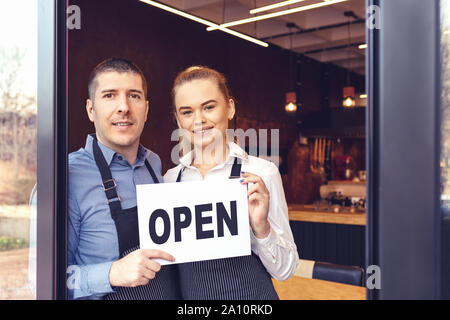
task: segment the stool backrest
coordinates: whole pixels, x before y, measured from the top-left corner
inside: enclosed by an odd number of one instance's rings
[[[329,263],[321,262],[315,262],[313,270],[312,278],[317,279],[337,282],[352,285],[360,286],[364,286],[363,279],[364,281],[364,269],[356,266],[346,266]]]

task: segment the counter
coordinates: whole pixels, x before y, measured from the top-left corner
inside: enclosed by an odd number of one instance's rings
[[[366,226],[366,212],[358,212],[354,213],[346,212],[340,212],[336,213],[334,212],[328,211],[323,207],[316,211],[314,205],[307,205],[292,204],[288,205],[289,217],[290,220],[295,221],[312,222],[321,223],[342,224],[351,225]]]
[[[272,280],[276,291],[279,296],[280,300],[366,300],[366,288],[362,287],[327,281],[315,279],[311,279],[293,276],[291,278],[285,281]]]
[[[365,253],[366,213],[334,212],[327,211],[328,206],[323,206],[316,211],[314,205],[293,205],[288,205],[290,225],[298,251],[299,255],[302,259],[333,263],[341,265],[365,267]]]

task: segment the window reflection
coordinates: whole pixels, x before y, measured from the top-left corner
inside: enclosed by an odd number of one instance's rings
[[[441,169],[441,196],[444,212],[450,213],[450,0],[441,0],[441,47],[442,71],[441,75],[442,83],[442,91],[441,134],[441,159],[440,163]]]
[[[37,113],[36,98],[37,82],[36,78],[37,62],[37,36],[36,32],[37,18],[37,1],[33,0],[0,1],[0,29],[8,32],[3,32],[0,41],[0,198],[0,299],[35,299],[36,257],[32,245],[35,249],[36,218],[36,200],[31,195],[35,193],[37,158]]]

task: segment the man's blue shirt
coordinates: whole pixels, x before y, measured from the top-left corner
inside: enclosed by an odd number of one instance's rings
[[[94,159],[92,147],[93,138],[90,134],[87,138],[85,147],[69,155],[68,226],[68,294],[70,299],[102,299],[104,295],[113,291],[109,281],[109,271],[113,262],[119,259],[119,251],[117,233],[104,192],[100,173]],[[154,170],[159,181],[163,181],[161,174],[161,162],[159,156],[139,145],[137,158],[134,164],[130,165],[124,157],[99,142],[99,146],[117,184],[117,193],[120,194],[122,210],[137,206],[136,193],[136,185],[154,183],[152,178],[145,165],[144,161],[147,159]]]

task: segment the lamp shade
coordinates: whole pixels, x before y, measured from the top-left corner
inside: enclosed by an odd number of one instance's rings
[[[344,98],[349,97],[353,98],[354,100],[355,96],[355,88],[352,86],[347,86],[349,87],[344,87],[343,92],[343,94]]]
[[[286,95],[286,99],[285,110],[288,112],[294,112],[297,110],[296,97],[296,93],[294,92],[287,92]]]
[[[349,87],[344,87],[343,92],[343,107],[354,107],[356,103],[355,100],[355,88],[352,86],[347,86]]]

